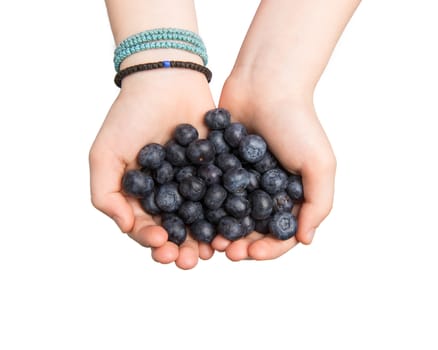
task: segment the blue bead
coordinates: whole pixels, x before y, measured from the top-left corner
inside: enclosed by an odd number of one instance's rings
[[[163,61],[163,67],[166,68],[170,68],[171,66],[170,61]]]

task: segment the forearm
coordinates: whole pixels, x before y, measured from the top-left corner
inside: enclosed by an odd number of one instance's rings
[[[262,0],[245,39],[234,68],[241,74],[253,74],[250,72],[263,72],[267,75],[283,81],[295,84],[298,89],[313,90],[322,73],[341,34],[361,0]]]
[[[129,36],[146,30],[158,28],[177,28],[198,32],[197,22],[195,8],[193,0],[105,0],[112,31],[116,45]],[[135,54],[127,58],[122,64],[122,68],[127,65],[162,59],[187,59],[199,63],[203,62],[197,55],[184,51],[172,49],[154,49]]]

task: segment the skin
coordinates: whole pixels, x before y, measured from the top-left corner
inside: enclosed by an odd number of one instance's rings
[[[299,243],[311,244],[316,229],[331,210],[333,201],[336,160],[329,141],[318,119],[313,104],[313,96],[316,85],[344,28],[359,4],[359,0],[266,0],[261,2],[244,41],[234,67],[224,86],[221,96],[219,106],[229,109],[234,119],[243,123],[253,132],[263,136],[276,156],[288,171],[302,175],[305,201],[298,210],[298,230],[296,236],[286,241],[281,241],[253,232],[248,236],[235,242],[231,242],[219,236],[211,243],[216,250],[224,251],[231,260],[253,259],[264,260],[277,258]]]
[[[215,250],[224,251],[231,260],[253,259],[262,260],[278,258],[298,243],[310,244],[315,230],[332,209],[336,160],[328,139],[316,115],[313,104],[313,91],[345,26],[359,4],[359,0],[263,0],[260,4],[243,44],[235,65],[223,88],[219,105],[230,110],[234,120],[243,122],[250,131],[264,136],[274,154],[288,170],[302,175],[306,199],[297,213],[299,229],[295,237],[286,241],[279,241],[254,232],[234,243],[218,236],[211,245],[198,243],[190,238],[179,247],[167,240],[167,234],[156,219],[144,213],[136,201],[123,195],[121,188],[121,179],[125,171],[137,167],[135,159],[139,149],[148,143],[155,142],[163,144],[169,139],[175,126],[180,123],[192,123],[200,132],[200,137],[207,135],[202,116],[206,111],[215,107],[206,79],[201,73],[179,69],[164,69],[138,73],[125,77],[119,94],[110,109],[90,151],[91,200],[94,206],[113,219],[123,231],[140,244],[151,249],[152,258],[161,263],[174,263],[183,270],[193,268],[200,259],[209,259]],[[107,0],[106,5],[116,45],[128,36],[149,29],[163,27],[176,27],[198,32],[193,1],[185,0],[123,0]],[[121,68],[141,63],[169,59],[190,61],[202,64],[201,58],[186,51],[170,50],[149,50],[132,55],[122,62]]]

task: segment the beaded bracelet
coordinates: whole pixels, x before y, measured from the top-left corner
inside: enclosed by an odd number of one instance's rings
[[[130,36],[121,42],[114,51],[114,62],[115,70],[119,72],[122,61],[129,56],[143,50],[167,48],[184,50],[200,56],[205,66],[208,62],[208,58],[205,46],[200,37],[195,33],[187,30],[172,28],[159,28],[138,33]]]
[[[167,60],[163,61],[142,64],[131,66],[119,71],[116,75],[114,79],[115,84],[120,88],[122,84],[122,80],[127,76],[137,72],[145,71],[150,70],[162,68],[181,68],[194,70],[204,74],[206,78],[208,83],[211,81],[212,76],[212,72],[206,67],[193,62],[177,61],[171,61]]]

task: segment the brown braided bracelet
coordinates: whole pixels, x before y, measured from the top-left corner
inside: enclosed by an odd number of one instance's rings
[[[159,62],[148,63],[131,66],[119,71],[116,75],[114,79],[115,84],[120,88],[122,83],[122,81],[125,77],[134,73],[144,71],[162,68],[181,68],[194,70],[204,74],[208,82],[210,82],[212,77],[212,72],[206,67],[196,63],[191,62],[179,61],[161,61]]]

